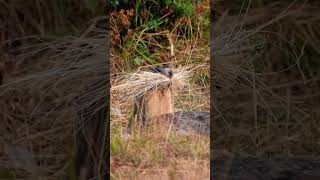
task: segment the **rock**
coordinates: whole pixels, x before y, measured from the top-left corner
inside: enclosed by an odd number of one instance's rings
[[[177,133],[182,134],[188,134],[192,132],[204,135],[210,135],[210,113],[208,112],[200,112],[188,111],[186,112],[175,112],[173,115],[173,123]],[[172,117],[172,114],[167,114],[166,116]]]

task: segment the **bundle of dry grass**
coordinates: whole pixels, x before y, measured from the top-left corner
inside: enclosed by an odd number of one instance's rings
[[[126,113],[132,115],[129,117],[124,118],[126,119],[130,119],[127,131],[128,130],[130,134],[134,122],[138,123],[135,127],[140,129],[147,124],[150,125],[154,124],[163,125],[163,120],[161,117],[165,114],[169,114],[174,112],[174,103],[172,94],[177,92],[183,88],[188,86],[188,78],[192,74],[192,70],[187,70],[185,66],[184,68],[173,69],[174,74],[172,78],[169,78],[161,74],[145,71],[140,70],[134,73],[126,75],[120,77],[111,88],[111,93],[112,97],[111,102],[111,107],[118,103],[129,104],[134,106],[132,113]]]
[[[123,101],[127,101],[128,99],[132,99],[140,96],[151,90],[155,89],[159,89],[171,85],[172,90],[176,92],[180,89],[188,85],[187,81],[191,74],[192,70],[188,70],[185,68],[178,68],[173,70],[174,74],[171,79],[163,75],[156,73],[145,71],[138,70],[137,72],[121,76],[115,79],[114,85],[111,86],[111,94],[115,95],[119,98],[121,98],[117,100]]]

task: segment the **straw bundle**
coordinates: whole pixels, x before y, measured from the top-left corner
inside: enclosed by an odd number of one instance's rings
[[[139,71],[116,78],[114,83],[111,87],[110,92],[114,95],[116,94],[119,101],[128,101],[128,99],[133,99],[142,95],[151,90],[155,89],[159,89],[171,85],[171,89],[174,91],[177,91],[186,85],[187,79],[190,75],[191,71],[184,68],[178,68],[176,69],[172,69],[174,73],[173,77],[170,79],[163,75],[156,73],[145,71]]]

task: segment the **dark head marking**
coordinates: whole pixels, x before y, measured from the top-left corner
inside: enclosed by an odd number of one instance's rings
[[[151,68],[151,71],[155,73],[159,73],[169,78],[172,78],[173,76],[173,71],[171,69],[162,67],[157,67],[155,68]]]

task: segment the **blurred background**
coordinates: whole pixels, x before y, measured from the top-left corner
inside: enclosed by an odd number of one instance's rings
[[[213,31],[213,36],[211,40],[211,53],[214,66],[212,73],[213,82],[212,86],[214,97],[214,126],[212,135],[213,147],[217,149],[216,155],[229,156],[227,155],[242,156],[268,157],[281,156],[285,157],[306,156],[317,157],[319,153],[319,110],[320,106],[319,81],[320,63],[319,59],[320,47],[319,41],[320,35],[318,30],[320,18],[318,11],[320,5],[318,1],[296,1],[288,0],[276,1],[262,0],[256,1],[235,0],[231,1],[215,1],[212,5],[216,20],[211,24]]]
[[[41,1],[37,0],[19,1],[0,1],[0,8],[0,135],[0,179],[77,179],[79,167],[84,164],[94,167],[92,161],[88,160],[84,163],[75,155],[81,148],[82,159],[87,159],[88,150],[82,136],[78,134],[82,126],[93,128],[88,130],[92,133],[94,124],[100,122],[98,118],[90,118],[107,105],[106,101],[102,104],[96,105],[99,101],[104,99],[108,96],[107,85],[107,61],[106,57],[107,45],[107,1],[95,0],[47,0]],[[101,126],[101,130],[94,129],[94,131],[103,134],[105,126]],[[95,141],[104,142],[103,138]],[[107,117],[100,117],[103,121]],[[97,149],[91,148],[92,152]],[[97,136],[89,135],[93,138]]]

